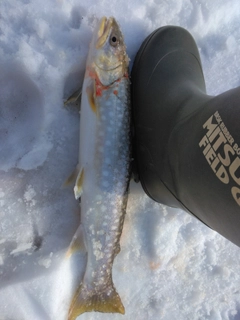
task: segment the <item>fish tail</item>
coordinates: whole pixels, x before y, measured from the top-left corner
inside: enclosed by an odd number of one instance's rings
[[[68,315],[68,320],[74,320],[82,313],[94,311],[106,313],[118,313],[125,314],[125,309],[117,292],[112,283],[111,287],[106,287],[105,290],[97,290],[96,288],[93,290],[89,290],[85,284],[81,284],[77,290],[72,300]]]

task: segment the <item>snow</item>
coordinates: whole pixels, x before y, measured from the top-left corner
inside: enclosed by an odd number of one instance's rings
[[[76,107],[63,107],[63,99],[67,97],[81,85],[89,43],[96,18],[104,15],[116,17],[122,27],[131,63],[141,43],[150,32],[163,25],[179,25],[188,29],[194,37],[200,50],[208,93],[216,95],[240,84],[239,68],[240,52],[240,7],[239,0],[151,0],[147,1],[139,0],[126,1],[120,0],[55,0],[50,1],[30,0],[1,0],[0,5],[0,222],[0,320],[66,320],[70,300],[83,275],[86,261],[84,252],[75,253],[71,258],[66,258],[66,251],[79,224],[79,208],[72,189],[63,187],[64,181],[74,169],[77,163],[79,138],[79,115]],[[155,320],[240,319],[240,249],[184,212],[155,203],[146,196],[139,185],[132,182],[124,228],[121,240],[121,251],[114,261],[113,280],[126,309],[126,315],[91,313],[81,315],[79,319],[85,320],[122,319]]]

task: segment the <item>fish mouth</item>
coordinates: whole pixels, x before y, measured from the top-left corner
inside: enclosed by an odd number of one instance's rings
[[[112,17],[111,16],[108,20],[106,17],[103,17],[100,22],[98,33],[98,38],[96,44],[96,49],[98,49],[102,47],[104,45],[108,38],[114,22],[114,18]]]

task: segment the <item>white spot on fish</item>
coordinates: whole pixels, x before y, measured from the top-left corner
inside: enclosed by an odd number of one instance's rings
[[[92,243],[93,241],[93,247],[94,249],[98,249],[101,250],[102,249],[102,245],[100,241],[99,240],[97,241],[93,239]]]
[[[102,276],[101,279],[100,277],[98,282],[100,283],[98,284],[103,284],[105,280]]]
[[[102,245],[100,241],[96,241],[95,239],[92,239],[93,252],[94,256],[95,254],[96,260],[99,260],[103,258],[104,256],[103,252],[101,251],[102,249]]]
[[[92,234],[94,235],[95,231],[94,230],[94,225],[91,225],[89,228]]]
[[[103,252],[98,251],[98,252],[99,253],[95,254],[96,258],[96,260],[99,260],[103,258],[104,256]]]

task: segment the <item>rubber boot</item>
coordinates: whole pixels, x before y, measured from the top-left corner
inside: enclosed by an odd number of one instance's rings
[[[240,247],[240,133],[239,128],[240,106],[240,87],[215,97],[206,94],[205,83],[199,53],[195,42],[191,35],[183,28],[171,26],[167,26],[159,29],[152,33],[143,43],[135,59],[131,75],[134,131],[134,150],[138,173],[143,189],[154,200],[172,207],[180,208],[191,213],[204,223]]]

